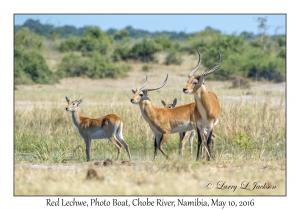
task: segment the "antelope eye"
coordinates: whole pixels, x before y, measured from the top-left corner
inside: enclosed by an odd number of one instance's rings
[[[140,93],[139,96],[142,97],[143,97],[143,93]]]
[[[192,85],[193,83],[193,85],[197,85],[198,82],[197,81],[193,81]]]
[[[75,103],[73,101],[72,105],[75,106]]]
[[[172,108],[170,105],[168,108]]]

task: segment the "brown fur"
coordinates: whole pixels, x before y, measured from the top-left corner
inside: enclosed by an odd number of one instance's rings
[[[184,147],[185,144],[192,134],[193,131],[187,131],[184,137],[184,138],[181,139],[182,134],[181,136],[179,133],[180,139],[181,146],[180,144],[180,146]],[[196,108],[195,110],[194,108],[195,112],[194,110],[194,115],[196,115],[196,118],[199,119],[201,118],[201,116]],[[164,108],[174,108],[175,106],[173,101],[173,104],[166,104],[165,103]],[[213,143],[215,141],[215,137],[216,137],[214,133],[212,133],[212,139]],[[216,98],[216,94],[212,92],[209,92],[209,94],[214,95],[213,97],[215,96]],[[192,154],[192,148],[190,148],[190,154]],[[193,106],[195,106],[195,102],[192,102]],[[206,139],[206,134],[204,134],[204,138]],[[182,155],[182,153],[180,150],[180,154]],[[192,145],[189,146],[192,147]],[[204,149],[203,147],[202,151]]]
[[[158,108],[154,107],[146,95],[142,90],[137,90],[131,100],[131,102],[139,105],[143,116],[150,126],[156,136],[161,136],[160,142],[158,146],[156,141],[155,145],[154,158],[157,154],[157,147],[163,154],[167,158],[169,157],[162,148],[162,146],[166,141],[170,133],[176,128],[185,124],[189,124],[195,127],[195,117],[194,113],[196,108],[194,103],[189,104],[173,108],[174,109]],[[139,95],[143,93],[143,98]],[[188,129],[184,131],[192,130],[193,129]],[[201,117],[200,115],[196,115],[197,117]]]
[[[84,129],[95,126],[96,127],[102,128],[106,125],[110,124],[114,124],[118,122],[121,122],[121,119],[115,115],[114,114],[110,114],[99,118],[90,118],[82,116],[79,112],[80,127]]]
[[[179,135],[179,155],[182,156],[182,148],[184,148],[184,146],[189,139],[192,138],[190,144],[190,153],[192,156],[192,143],[195,131],[191,131],[193,130],[189,131],[186,131],[184,136],[183,137],[183,132],[180,132]],[[164,107],[165,108],[169,108],[171,109],[176,107],[176,105],[175,98],[173,104],[164,104],[164,103],[162,100]],[[191,103],[194,105],[191,105],[195,107],[195,103]],[[176,100],[177,102],[177,99]]]
[[[204,132],[204,128],[208,126],[208,121],[212,124],[212,128],[211,133],[213,133],[214,125],[216,122],[219,116],[220,112],[220,105],[217,97],[215,93],[211,92],[208,91],[203,83],[203,77],[198,79],[194,77],[190,77],[188,80],[183,92],[193,94],[195,99],[197,110],[201,115],[202,117],[201,119],[197,121],[197,128],[202,130],[203,134]],[[207,160],[211,159],[209,158],[211,150],[210,145],[211,143],[213,148],[214,146],[214,142],[210,135],[208,134],[207,138],[203,136],[204,142],[203,141],[204,145],[208,149]],[[197,155],[197,160],[199,157],[199,155],[201,148],[198,148]],[[194,83],[195,81],[198,82],[196,85]],[[200,107],[203,107],[203,110],[200,109]],[[200,137],[198,133],[198,135],[198,140]],[[200,113],[202,112],[206,113],[204,114]],[[200,124],[200,128],[199,126],[198,124]],[[196,104],[199,103],[201,104]]]
[[[117,159],[119,159],[120,154],[122,147],[125,147],[130,160],[130,154],[128,146],[124,140],[122,136],[122,131],[123,123],[121,119],[117,116],[113,114],[109,114],[105,116],[97,118],[89,118],[81,115],[80,111],[78,106],[83,102],[83,99],[79,100],[71,100],[66,97],[68,104],[66,110],[72,112],[72,116],[73,122],[78,129],[81,136],[84,140],[86,145],[86,151],[87,161],[91,160],[90,159],[90,150],[92,139],[102,139],[107,138],[117,147],[118,151]]]

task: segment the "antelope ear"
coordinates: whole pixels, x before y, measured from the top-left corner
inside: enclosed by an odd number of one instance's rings
[[[65,97],[67,102],[69,103],[69,99],[70,100],[67,96]]]
[[[202,75],[199,79],[199,83],[200,85],[204,84],[204,77]]]
[[[161,101],[164,107],[165,105],[166,107],[166,104],[162,99]]]
[[[144,89],[146,90],[142,90],[145,96],[148,96],[148,89]]]
[[[78,101],[78,105],[82,103],[84,100],[84,98],[83,98]]]
[[[177,103],[177,99],[175,98],[173,101],[172,107],[174,108],[175,107]]]
[[[198,82],[196,86],[196,88],[200,88],[204,82],[204,76],[200,76],[198,80]]]
[[[133,94],[137,93],[136,92],[136,91],[132,89]]]

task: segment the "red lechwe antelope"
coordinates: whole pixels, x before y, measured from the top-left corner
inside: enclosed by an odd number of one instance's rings
[[[82,116],[78,106],[83,102],[83,98],[78,101],[79,97],[75,100],[71,100],[71,98],[66,97],[67,104],[66,111],[72,112],[72,119],[74,124],[78,129],[80,136],[84,139],[86,146],[86,157],[87,161],[90,161],[90,151],[91,147],[92,139],[103,139],[107,138],[117,147],[118,151],[117,159],[119,159],[120,153],[123,145],[126,150],[129,158],[131,158],[128,146],[124,140],[122,134],[123,121],[117,116],[113,114],[109,114],[105,116],[99,118],[95,118],[95,119]]]
[[[190,153],[192,156],[192,145],[193,139],[195,135],[195,130],[191,130],[191,131],[184,132],[180,132],[179,134],[180,140],[179,148],[181,157],[182,155],[182,149],[184,146],[187,140],[188,139],[189,139],[190,149]],[[175,97],[172,104],[166,104],[163,100],[161,101],[164,106],[164,108],[173,108],[175,107],[177,103],[177,99]],[[216,134],[212,133],[212,140],[214,143],[215,139],[215,135]],[[206,139],[207,129],[205,129],[204,134],[204,135]],[[193,106],[195,106],[195,102],[192,102]],[[202,150],[204,149],[203,147]]]
[[[179,152],[181,157],[182,155],[182,149],[187,141],[188,140],[189,140],[190,152],[191,156],[192,154],[192,147],[193,139],[195,135],[195,130],[192,130],[184,132],[179,132],[179,141],[180,139],[179,148]],[[168,109],[175,108],[177,103],[177,99],[175,97],[172,104],[166,104],[164,100],[161,100],[162,104],[163,104],[164,108],[170,108]]]
[[[183,92],[187,94],[193,94],[195,99],[196,106],[202,118],[199,120],[197,120],[198,139],[197,160],[199,159],[199,156],[202,150],[202,145],[204,142],[204,147],[208,150],[207,160],[210,160],[211,152],[211,143],[212,145],[212,149],[214,149],[214,142],[212,142],[212,134],[214,127],[218,122],[218,118],[220,113],[220,106],[219,102],[215,93],[209,92],[204,84],[204,77],[209,74],[213,72],[217,69],[220,64],[221,60],[221,55],[219,51],[219,59],[215,67],[201,74],[195,76],[194,74],[199,67],[201,63],[201,54],[197,51],[199,55],[199,60],[197,65],[188,75],[189,78],[186,85],[183,89]],[[207,135],[205,139],[204,132],[207,128]]]
[[[194,103],[170,109],[162,108],[157,108],[153,106],[148,96],[148,92],[160,89],[165,85],[168,78],[168,74],[165,80],[160,86],[150,89],[141,89],[146,85],[148,77],[146,75],[146,80],[144,84],[140,87],[133,91],[134,95],[131,100],[131,103],[138,104],[143,117],[149,125],[154,134],[155,138],[154,145],[154,158],[158,157],[157,156],[157,147],[161,152],[168,160],[168,156],[162,148],[162,146],[166,141],[171,133],[183,132],[186,131],[195,130],[195,122],[194,117],[199,117]],[[195,111],[196,115],[193,115]]]

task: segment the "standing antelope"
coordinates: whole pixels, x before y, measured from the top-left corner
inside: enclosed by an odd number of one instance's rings
[[[190,130],[192,131],[180,132],[179,133],[179,141],[180,139],[179,148],[180,156],[182,156],[182,149],[187,141],[188,140],[189,140],[190,152],[191,156],[192,154],[192,145],[193,139],[195,135],[195,130]],[[175,108],[177,103],[177,99],[175,97],[172,104],[166,104],[163,99],[161,101],[165,109],[166,108],[172,109],[170,108]]]
[[[153,106],[148,96],[148,92],[160,89],[165,85],[168,78],[168,74],[165,80],[160,86],[150,89],[141,89],[146,85],[148,77],[146,75],[146,80],[142,86],[133,91],[134,95],[131,100],[131,103],[138,104],[143,117],[149,125],[155,136],[154,147],[154,158],[158,157],[157,156],[157,147],[161,152],[168,160],[168,156],[162,148],[162,146],[168,138],[169,134],[174,133],[188,131],[195,129],[194,118],[200,117],[198,112],[196,109],[195,104],[189,104],[177,107],[171,109],[161,108],[157,108]],[[195,111],[196,115],[193,115]]]
[[[103,139],[107,138],[117,147],[118,151],[117,159],[119,159],[120,153],[123,145],[127,152],[129,159],[131,158],[128,146],[124,140],[122,134],[123,121],[117,116],[113,114],[109,114],[105,116],[99,118],[95,118],[95,119],[82,116],[78,106],[83,102],[83,98],[78,101],[79,97],[75,100],[71,100],[71,98],[65,97],[68,104],[65,110],[72,113],[73,124],[77,127],[81,138],[83,138],[85,142],[86,146],[86,156],[87,162],[90,161],[90,151],[92,139]]]
[[[209,92],[204,84],[204,77],[209,74],[213,72],[217,69],[220,64],[221,60],[221,55],[219,51],[219,59],[215,67],[201,74],[194,76],[194,74],[199,67],[201,62],[201,54],[197,51],[199,55],[199,60],[197,65],[188,75],[189,78],[186,85],[183,89],[183,92],[187,94],[193,94],[194,96],[197,109],[202,117],[200,120],[197,120],[198,140],[197,161],[201,152],[202,142],[204,142],[204,147],[207,148],[208,155],[206,159],[210,161],[211,147],[211,143],[214,150],[214,142],[212,142],[212,134],[214,127],[214,125],[218,123],[218,117],[220,113],[220,106],[219,102],[215,93]],[[204,131],[207,127],[207,135],[204,139]]]
[[[192,154],[192,145],[193,139],[195,135],[195,130],[191,130],[191,131],[184,132],[180,132],[179,135],[180,139],[180,143],[179,148],[181,152],[181,148],[184,147],[185,143],[186,143],[187,139],[189,139],[190,149],[190,154]],[[173,101],[173,104],[166,104],[163,100],[161,101],[165,108],[174,108],[176,105],[177,101],[176,97]],[[212,142],[216,141],[215,140],[215,135],[216,134],[212,133]],[[207,134],[207,130],[205,127],[204,134],[205,139]],[[191,103],[195,106],[195,102]],[[196,110],[198,113],[197,109]],[[204,149],[203,147],[202,150]]]

